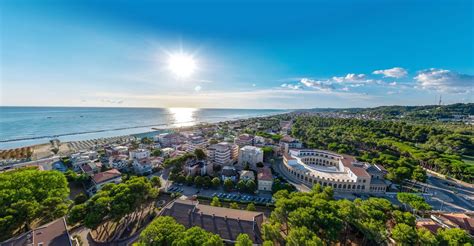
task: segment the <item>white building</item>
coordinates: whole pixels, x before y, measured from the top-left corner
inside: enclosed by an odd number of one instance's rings
[[[256,170],[256,164],[260,162],[263,162],[263,156],[264,154],[262,149],[258,147],[250,146],[245,146],[240,149],[239,154],[238,160],[238,164],[243,167],[248,163],[252,169]]]
[[[270,168],[266,167],[262,168],[259,168],[258,171],[257,180],[258,178],[258,190],[265,191],[270,191],[272,190],[273,180],[272,174]]]
[[[222,143],[215,144],[208,147],[207,152],[208,159],[212,162],[221,165],[230,165],[235,159],[238,152],[238,146],[225,142],[220,142]]]
[[[72,154],[70,158],[71,163],[75,171],[79,171],[82,166],[88,164],[89,162],[93,162],[97,160],[98,156],[98,153],[95,151],[86,151],[88,152],[83,152]]]
[[[131,150],[129,153],[130,160],[131,159],[140,159],[149,158],[151,154],[149,150],[147,149],[137,149],[135,150]]]
[[[260,136],[255,136],[254,139],[254,145],[258,147],[262,147],[265,146],[266,141],[264,137]]]
[[[318,184],[325,186],[329,186],[333,187],[335,191],[375,193],[384,193],[388,184],[383,178],[386,173],[385,169],[378,165],[373,165],[366,163],[358,162],[354,157],[347,155],[342,155],[328,151],[308,149],[295,149],[283,154],[283,165],[281,169],[288,174],[299,180],[306,185],[311,186]]]
[[[151,174],[152,172],[152,166],[153,168],[151,161],[147,158],[143,158],[141,159],[134,159],[132,166],[133,166],[134,172],[140,175],[144,175]]]

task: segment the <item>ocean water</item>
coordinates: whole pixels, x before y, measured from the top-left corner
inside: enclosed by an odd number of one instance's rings
[[[165,128],[194,125],[203,122],[211,123],[230,120],[273,115],[288,112],[284,110],[250,109],[204,109],[182,108],[101,108],[67,107],[0,107],[0,149],[13,148],[49,142],[49,140],[56,138],[62,141],[74,141],[141,133],[152,131],[152,128]]]

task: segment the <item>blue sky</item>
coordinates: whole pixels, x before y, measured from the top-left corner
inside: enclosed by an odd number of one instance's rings
[[[410,105],[433,104],[441,94],[445,103],[473,102],[474,68],[474,25],[472,1],[447,0],[443,1],[230,1],[58,1],[5,0],[0,2],[0,43],[1,105],[147,107],[307,108],[316,107],[362,107],[384,105]],[[169,56],[180,52],[193,56],[197,70],[187,78],[177,76],[168,69]]]

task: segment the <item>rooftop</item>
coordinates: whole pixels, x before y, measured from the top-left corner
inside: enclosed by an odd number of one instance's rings
[[[273,177],[270,168],[267,167],[263,167],[258,169],[258,180],[264,180],[269,181],[273,180]]]
[[[240,233],[247,233],[255,243],[262,243],[260,228],[264,218],[263,212],[254,212],[243,210],[232,209],[198,204],[200,203],[188,200],[178,200],[163,209],[163,216],[171,216],[179,222],[189,228],[193,226],[198,226],[206,230],[219,235],[225,240],[230,241],[235,241],[237,237]]]
[[[98,184],[121,176],[121,173],[116,169],[111,169],[104,172],[98,173],[94,175],[93,174],[92,180],[93,178],[94,183]]]
[[[0,244],[2,245],[7,246],[37,246],[41,245],[56,246],[63,246],[72,245],[70,239],[69,235],[64,218],[61,218],[41,226],[33,230],[23,234],[15,238],[12,238]]]

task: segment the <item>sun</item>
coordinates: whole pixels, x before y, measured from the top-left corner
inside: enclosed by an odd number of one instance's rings
[[[197,67],[195,59],[190,55],[181,52],[174,54],[170,54],[168,58],[168,68],[172,73],[178,77],[183,78],[185,78],[191,76],[195,71]]]

